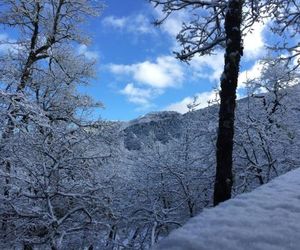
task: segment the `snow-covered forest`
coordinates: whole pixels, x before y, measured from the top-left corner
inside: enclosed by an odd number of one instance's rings
[[[299,43],[300,19],[300,4],[298,0],[224,0],[220,1],[150,0],[151,8],[161,8],[163,15],[155,24],[160,25],[174,12],[184,9],[198,12],[190,22],[184,24],[177,38],[182,50],[176,53],[178,60],[189,61],[196,55],[207,55],[222,49],[225,54],[224,71],[221,77],[220,89],[216,89],[216,98],[210,101],[207,108],[198,109],[197,98],[187,106],[189,111],[184,114],[168,111],[154,112],[127,122],[95,119],[92,113],[104,105],[80,91],[80,86],[87,86],[96,74],[95,59],[78,53],[77,46],[88,43],[90,38],[82,28],[84,22],[90,22],[105,10],[103,3],[90,0],[0,0],[0,26],[16,33],[18,39],[0,38],[0,221],[0,249],[101,249],[149,249],[175,229],[180,228],[189,219],[201,213],[204,208],[210,208],[236,195],[251,191],[276,177],[299,167],[300,139],[300,47]],[[247,82],[238,82],[239,69],[243,54],[243,38],[255,23],[269,19],[269,30],[276,37],[274,44],[265,44],[269,55],[260,61],[261,68],[260,77],[248,75]],[[245,84],[245,92],[240,100],[236,101],[237,84]],[[282,178],[281,183],[290,179]],[[255,199],[264,199],[258,195]]]

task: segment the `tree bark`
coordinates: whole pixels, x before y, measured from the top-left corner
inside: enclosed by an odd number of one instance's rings
[[[237,88],[240,60],[243,53],[243,49],[241,36],[242,10],[243,0],[230,0],[228,4],[228,8],[226,12],[225,21],[226,44],[225,61],[224,70],[221,79],[221,86],[220,97],[221,101],[219,113],[219,122],[218,135],[216,149],[216,154],[217,162],[214,191],[214,206],[218,205],[218,204],[231,198],[231,191],[233,182],[232,165],[233,142],[234,132],[234,115],[236,103],[236,90]]]

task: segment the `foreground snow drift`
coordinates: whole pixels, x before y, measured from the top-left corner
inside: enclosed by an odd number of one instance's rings
[[[196,217],[192,219],[185,225],[181,228],[173,232],[157,246],[153,249],[172,250],[216,250],[220,249],[225,250],[241,250],[245,249],[250,250],[285,250],[287,249],[300,250],[300,168],[286,174],[255,190],[253,192],[241,195],[214,208],[206,210]]]

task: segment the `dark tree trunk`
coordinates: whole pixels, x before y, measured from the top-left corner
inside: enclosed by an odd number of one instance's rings
[[[226,13],[225,20],[226,43],[225,62],[224,70],[221,79],[221,90],[220,95],[221,101],[219,115],[219,125],[217,143],[217,150],[216,154],[217,162],[215,182],[214,193],[214,206],[215,206],[222,202],[231,198],[231,190],[233,182],[232,165],[233,140],[234,134],[234,116],[236,101],[236,91],[237,87],[240,61],[243,51],[241,36],[242,8],[243,4],[243,0],[230,0],[228,4],[228,9]]]

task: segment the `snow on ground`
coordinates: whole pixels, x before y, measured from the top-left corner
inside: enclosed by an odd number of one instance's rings
[[[300,250],[300,168],[298,168],[249,193],[240,195],[229,201],[225,202],[214,208],[204,210],[201,214],[190,220],[187,224],[171,233],[167,238],[163,240],[153,249],[158,250],[216,250],[220,249],[225,250]]]

